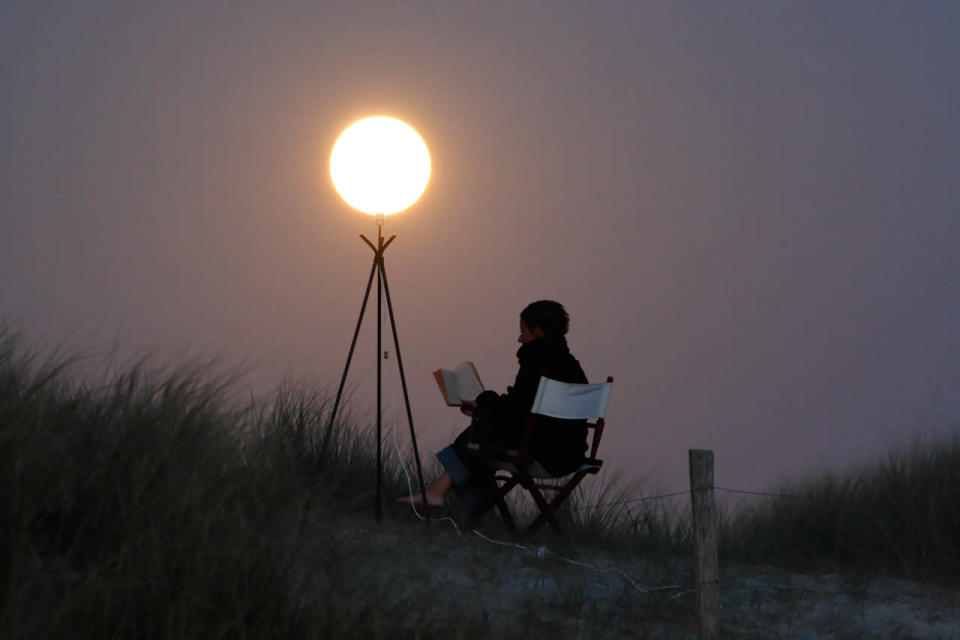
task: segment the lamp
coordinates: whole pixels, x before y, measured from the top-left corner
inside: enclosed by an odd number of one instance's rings
[[[322,460],[331,434],[374,279],[377,274],[377,415],[376,420],[377,452],[376,519],[381,519],[382,453],[382,352],[382,306],[384,299],[387,305],[424,508],[429,511],[418,450],[384,259],[385,249],[396,239],[395,235],[384,241],[382,230],[385,216],[400,212],[412,205],[422,194],[429,180],[431,166],[429,153],[423,140],[413,128],[398,119],[380,116],[360,120],[344,130],[335,144],[330,159],[330,174],[336,190],[349,205],[365,213],[375,215],[378,229],[378,241],[375,245],[361,233],[360,237],[375,253],[358,319],[328,425],[321,445],[320,456]]]

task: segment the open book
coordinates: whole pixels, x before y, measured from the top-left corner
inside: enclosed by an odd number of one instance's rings
[[[481,381],[473,363],[468,361],[461,364],[452,370],[444,369],[437,369],[433,374],[448,406],[460,406],[464,400],[474,400],[484,389]]]

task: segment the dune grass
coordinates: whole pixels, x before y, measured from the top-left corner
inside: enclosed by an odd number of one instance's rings
[[[725,552],[732,558],[808,570],[812,568],[898,576],[926,580],[956,582],[960,574],[960,432],[915,439],[911,445],[891,452],[883,459],[837,474],[829,474],[797,483],[783,485],[777,492],[791,497],[768,499],[735,515],[725,524],[722,536]]]
[[[0,482],[4,525],[0,547],[0,629],[5,637],[183,637],[187,633],[209,637],[237,637],[273,629],[276,618],[298,619],[286,598],[285,559],[275,544],[289,510],[282,483],[263,483],[238,454],[239,436],[233,428],[244,417],[222,406],[222,385],[202,379],[202,369],[160,376],[137,364],[106,387],[92,388],[68,381],[68,362],[46,361],[18,349],[14,340],[5,335],[0,356]]]
[[[347,598],[339,587],[344,576],[370,570],[350,559],[335,537],[345,520],[372,522],[376,465],[372,418],[344,405],[322,451],[332,402],[323,392],[284,383],[269,400],[239,402],[232,394],[233,380],[210,364],[162,370],[140,361],[96,384],[77,374],[72,358],[33,352],[7,330],[0,330],[0,555],[0,637],[275,638],[390,637],[413,628],[420,637],[443,636],[449,629],[427,618],[415,592],[385,602],[379,597],[390,585],[370,576],[371,589]],[[733,559],[809,567],[809,561],[919,575],[958,574],[960,442],[956,438],[921,445],[856,473],[783,489],[804,498],[776,500],[726,519],[723,531],[724,554]],[[659,500],[634,501],[642,492],[638,483],[614,474],[601,481],[588,481],[563,510],[564,536],[544,530],[531,542],[569,550],[581,545],[665,557],[690,557],[689,520]],[[409,511],[385,505],[384,521],[408,538],[427,536],[442,546],[453,536],[445,525],[417,528]],[[384,493],[387,501],[408,491],[400,460],[388,436],[384,446]],[[490,628],[471,617],[459,636],[481,638]],[[483,523],[485,532],[502,537],[508,536],[492,514]],[[439,467],[425,454],[425,475],[432,477]]]
[[[317,545],[317,532],[346,515],[372,519],[376,466],[372,419],[344,406],[320,455],[332,404],[323,393],[284,383],[269,400],[239,403],[231,396],[232,380],[210,364],[159,371],[140,361],[94,385],[77,376],[74,358],[32,352],[7,330],[0,333],[0,516],[0,636],[5,638],[202,637],[298,638],[381,635],[403,617],[384,614],[409,602],[378,603],[375,593],[347,607],[337,597],[336,575],[354,570],[332,541]],[[384,494],[387,502],[408,491],[398,456],[389,440],[384,443]],[[616,515],[600,516],[571,512],[583,535],[597,539],[616,522]],[[387,523],[413,523],[409,511],[387,504],[383,512]],[[366,609],[377,610],[380,621],[372,628]],[[440,631],[427,626],[419,628],[423,638]],[[434,474],[438,467],[426,459],[425,473]],[[492,519],[492,533],[506,535]]]

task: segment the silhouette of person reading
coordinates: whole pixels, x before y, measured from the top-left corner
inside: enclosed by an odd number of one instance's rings
[[[496,491],[493,470],[478,453],[467,446],[470,441],[514,449],[520,446],[529,412],[532,407],[541,376],[569,383],[586,383],[587,379],[577,359],[570,353],[566,339],[570,318],[561,304],[550,300],[541,300],[530,304],[520,313],[520,347],[517,352],[519,368],[514,384],[502,395],[490,390],[482,392],[474,401],[464,401],[460,408],[464,414],[472,417],[472,424],[457,437],[454,442],[436,454],[446,471],[426,487],[426,499],[430,506],[443,506],[449,490],[453,489],[466,509],[475,509],[492,500]],[[587,429],[583,421],[546,419],[538,421],[528,443],[532,457],[553,476],[561,476],[573,472],[581,465],[586,448]],[[412,500],[415,504],[421,504],[423,496],[417,493]],[[409,504],[412,498],[406,497],[398,500]]]

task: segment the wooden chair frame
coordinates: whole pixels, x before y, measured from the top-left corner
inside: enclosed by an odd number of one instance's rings
[[[604,417],[598,417],[594,423],[587,422],[586,426],[592,433],[589,457],[585,457],[582,465],[572,473],[556,478],[548,473],[531,456],[528,447],[529,440],[541,415],[531,412],[526,421],[520,448],[514,449],[472,442],[467,446],[486,459],[489,464],[498,470],[493,476],[497,486],[497,494],[493,501],[471,512],[469,521],[472,525],[496,505],[505,524],[513,531],[517,529],[515,521],[506,503],[505,497],[518,485],[528,492],[539,510],[537,517],[522,531],[526,534],[531,534],[548,522],[555,532],[560,532],[560,523],[556,516],[557,510],[587,475],[594,475],[598,473],[603,463],[597,455],[605,424]],[[559,484],[544,482],[545,478],[560,480]],[[545,490],[554,494],[549,501],[544,494]],[[608,377],[605,382],[612,383],[614,378]]]

